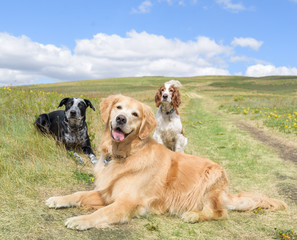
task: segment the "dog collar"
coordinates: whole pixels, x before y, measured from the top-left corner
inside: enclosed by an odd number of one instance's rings
[[[168,115],[172,114],[175,110],[174,107],[171,111],[167,112],[166,111],[166,115]]]
[[[166,115],[168,115],[172,114],[175,110],[173,107],[170,111],[164,111],[166,110],[162,107],[164,106],[161,106],[161,111],[164,115],[166,112]]]
[[[110,155],[107,155],[104,159],[104,165],[107,166],[112,159]]]

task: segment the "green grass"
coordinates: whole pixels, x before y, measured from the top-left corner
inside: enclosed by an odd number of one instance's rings
[[[266,78],[243,78],[239,81],[238,79],[233,79],[231,78],[224,81],[216,82],[211,83],[210,85],[214,87],[224,88],[228,88],[238,90],[245,90],[265,93],[269,92],[270,93],[278,93],[287,94],[294,93],[295,90],[296,92],[297,86],[296,77],[274,77],[270,78],[264,77]]]
[[[269,212],[261,209],[251,212],[229,212],[230,219],[221,221],[212,221],[193,224],[184,223],[181,219],[171,216],[159,216],[151,215],[138,219],[132,219],[129,224],[116,225],[111,229],[103,230],[93,229],[82,232],[70,230],[64,227],[64,221],[69,217],[89,213],[85,210],[77,208],[56,210],[47,208],[43,202],[50,196],[67,194],[80,190],[93,189],[92,167],[87,158],[80,154],[86,160],[84,165],[77,164],[73,157],[68,153],[51,138],[37,133],[33,126],[34,118],[41,113],[56,110],[61,99],[70,96],[89,98],[97,111],[87,110],[88,125],[93,147],[97,155],[103,126],[100,119],[99,106],[102,97],[120,93],[131,96],[150,105],[156,113],[154,97],[157,88],[172,77],[152,77],[109,79],[7,88],[0,88],[0,203],[0,239],[151,239],[286,239],[280,232],[288,235],[297,230],[297,205],[284,189],[288,186],[296,186],[296,164],[280,159],[271,148],[253,139],[249,134],[238,129],[233,123],[234,113],[238,120],[256,121],[266,126],[267,117],[261,115],[259,111],[269,108],[268,112],[276,110],[278,115],[297,112],[294,91],[290,86],[296,82],[297,78],[287,77],[255,78],[206,76],[208,77],[178,78],[184,85],[182,89],[182,107],[180,111],[185,134],[188,138],[187,153],[208,157],[225,168],[230,180],[230,191],[234,193],[246,191],[257,192],[286,201],[290,207],[287,211]],[[296,144],[296,135],[292,133],[280,134],[286,142],[289,135],[291,141]],[[279,127],[271,127],[267,124],[269,132],[282,131]],[[286,82],[286,86],[277,91],[276,86]],[[242,107],[249,110],[248,114],[243,113]],[[265,90],[262,85],[268,86]],[[272,82],[274,87],[269,87]]]
[[[221,104],[220,109],[224,110],[229,113],[246,115],[250,119],[261,120],[263,124],[267,127],[272,128],[284,133],[289,134],[297,134],[297,99],[292,97],[284,96],[274,96],[276,97],[268,96],[235,96],[231,102],[229,99],[229,103]]]

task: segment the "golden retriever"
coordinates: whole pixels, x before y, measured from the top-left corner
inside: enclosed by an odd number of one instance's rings
[[[103,135],[101,145],[101,157],[94,169],[96,180],[95,190],[78,192],[70,195],[49,198],[46,203],[49,208],[57,208],[79,206],[97,209],[92,214],[69,218],[65,224],[68,228],[84,230],[94,227],[99,228],[106,227],[111,224],[125,222],[133,217],[149,213],[161,214],[168,213],[179,216],[185,221],[191,223],[214,219],[222,219],[227,217],[227,210],[248,211],[259,207],[270,209],[286,209],[286,204],[281,201],[251,194],[242,194],[232,195],[228,193],[228,181],[224,169],[217,164],[208,159],[171,151],[151,138],[150,134],[156,126],[156,121],[153,113],[148,106],[129,97],[118,95],[114,95],[102,100],[100,107],[102,120],[106,126]]]

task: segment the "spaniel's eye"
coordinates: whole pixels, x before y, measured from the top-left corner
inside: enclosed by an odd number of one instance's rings
[[[122,109],[122,106],[117,106],[116,108],[120,110]]]
[[[173,92],[172,88],[170,91],[171,92]]]
[[[163,89],[160,91],[163,92],[165,90]]]
[[[135,117],[138,117],[138,114],[135,112],[134,112],[131,114]]]

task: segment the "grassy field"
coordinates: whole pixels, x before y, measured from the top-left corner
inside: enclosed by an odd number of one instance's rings
[[[65,97],[81,97],[90,99],[97,111],[87,110],[88,125],[93,147],[99,156],[98,150],[103,127],[100,118],[99,105],[102,97],[120,93],[133,97],[150,105],[155,112],[154,97],[157,88],[171,78],[159,77],[149,77],[110,79],[28,86],[13,88],[0,88],[0,239],[43,239],[181,239],[297,239],[297,175],[297,159],[292,161],[280,156],[276,150],[267,143],[256,139],[247,131],[238,128],[238,123],[243,122],[291,147],[297,148],[297,102],[296,98],[297,88],[297,77],[276,77],[254,78],[210,76],[208,77],[178,78],[184,86],[180,89],[182,96],[181,115],[185,134],[188,138],[187,153],[208,157],[224,167],[229,177],[231,192],[236,193],[246,191],[262,193],[268,196],[284,200],[290,206],[287,211],[270,212],[260,209],[250,212],[230,212],[229,220],[203,222],[195,224],[184,223],[181,219],[171,216],[157,216],[151,215],[138,219],[132,219],[129,224],[116,225],[111,229],[100,230],[94,229],[82,232],[71,230],[64,227],[64,221],[69,217],[89,213],[85,210],[76,208],[55,210],[46,208],[44,201],[51,196],[71,193],[75,191],[93,188],[92,166],[87,158],[80,154],[85,160],[85,165],[78,165],[74,158],[50,138],[44,137],[37,133],[33,126],[34,118],[41,113],[56,110],[61,99]]]

